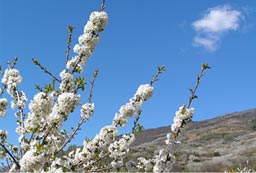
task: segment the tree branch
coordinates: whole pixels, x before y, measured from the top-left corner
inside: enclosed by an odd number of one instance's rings
[[[103,12],[106,6],[105,5],[105,0],[102,0],[102,3],[99,11],[101,12],[102,10]]]
[[[54,152],[54,155],[57,155],[61,150],[62,152],[62,150],[71,140],[76,134],[78,130],[79,130],[81,126],[84,122],[84,119],[81,119],[80,122],[79,122],[77,127],[76,128],[67,140],[58,150]]]
[[[18,168],[19,169],[20,169],[20,165],[16,159],[14,157],[5,146],[1,143],[0,144],[0,145],[12,159]]]
[[[60,83],[61,83],[61,80],[60,80],[56,77],[50,72],[46,69],[48,68],[42,66],[39,61],[33,58],[32,60],[34,63],[36,65],[41,68],[44,72],[48,74],[54,79]]]
[[[187,108],[190,108],[192,101],[197,98],[196,94],[195,94],[197,90],[200,83],[201,79],[205,74],[205,70],[210,69],[210,65],[209,67],[208,64],[203,64],[201,68],[201,70],[198,76],[197,77],[197,81],[195,85],[194,89],[189,89],[191,93],[191,97],[189,99],[188,103]]]
[[[71,47],[72,37],[74,26],[69,25],[68,28],[69,31],[68,36],[67,43],[66,58],[66,65],[69,60],[70,51]]]
[[[92,101],[92,95],[95,82],[96,79],[99,72],[99,71],[97,68],[94,72],[93,78],[91,84],[90,90],[90,94],[88,100],[89,103],[93,102]]]

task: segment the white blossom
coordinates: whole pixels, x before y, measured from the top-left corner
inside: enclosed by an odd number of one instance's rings
[[[11,101],[11,105],[12,109],[19,108],[19,109],[22,108],[22,109],[25,108],[25,104],[27,100],[25,93],[21,91],[21,92],[16,91],[15,93],[17,93],[13,95],[14,99]]]
[[[62,114],[67,115],[72,111],[73,111],[74,107],[78,105],[80,101],[80,95],[76,95],[73,93],[63,93],[60,95],[59,96],[57,100],[57,108],[58,112]]]
[[[182,122],[185,120],[187,120],[193,117],[194,112],[194,108],[185,108],[185,105],[183,105],[178,109],[180,110],[176,111],[173,124],[172,124],[171,128],[172,132],[177,133],[181,127],[182,126]]]
[[[115,126],[119,125],[121,127],[125,126],[128,122],[127,117],[123,116],[121,115],[123,114],[120,114],[116,113],[114,118],[112,124]]]
[[[134,142],[135,138],[134,134],[129,134],[131,135],[123,135],[121,139],[118,141],[113,142],[115,143],[110,144],[109,148],[108,146],[108,150],[110,153],[110,157],[117,159],[120,158],[124,157],[128,152],[129,150],[129,146]]]
[[[155,159],[155,164],[153,168],[153,172],[170,172],[172,168],[174,161],[174,157],[170,151],[170,148],[166,147],[161,149],[160,148],[159,154],[155,157],[154,161]]]
[[[144,101],[148,100],[149,98],[153,96],[153,90],[154,92],[153,86],[152,86],[148,84],[143,84],[145,85],[140,85],[139,88],[138,88],[136,93],[135,96],[140,98]]]
[[[29,105],[30,112],[37,116],[42,117],[44,117],[50,114],[51,113],[54,99],[53,94],[47,94],[43,92],[40,92],[34,96],[33,101],[32,99]]]
[[[99,30],[103,28],[107,25],[108,21],[108,16],[106,12],[102,11],[99,12],[97,11],[93,12],[92,12],[90,16],[90,21],[96,26],[98,26]]]
[[[64,121],[66,120],[68,115],[73,111],[74,111],[75,107],[80,103],[80,95],[76,95],[73,93],[63,93],[59,95],[57,99],[57,103],[53,106],[52,112],[50,114],[48,118],[48,123],[51,124],[58,123],[59,125]]]
[[[69,74],[71,73],[66,72],[66,70],[64,70],[60,73],[61,81],[60,86],[60,90],[63,92],[74,92],[75,90],[75,84],[73,75]]]
[[[137,168],[142,169],[148,172],[149,171],[151,171],[154,165],[154,160],[152,159],[145,159],[144,157],[140,157],[136,160],[138,160]]]
[[[149,99],[151,96],[152,98],[153,92],[154,90],[152,86],[148,84],[143,84],[145,85],[140,85],[133,97],[133,98],[130,99],[129,102],[124,105],[119,109],[119,113],[116,113],[112,123],[115,127],[116,126],[118,125],[122,127],[126,125],[128,121],[127,120],[128,117],[131,117],[138,112],[143,103]]]
[[[87,103],[83,105],[81,110],[80,111],[81,115],[81,119],[84,119],[86,122],[92,115],[93,117],[94,111],[94,103]]]
[[[15,86],[15,87],[19,84],[21,83],[22,79],[22,78],[18,70],[16,69],[6,69],[3,76],[2,81],[3,84],[7,86]]]
[[[17,86],[18,85],[22,82],[22,78],[18,70],[16,69],[6,69],[3,76],[2,81],[2,82],[6,87],[7,85],[7,91],[9,95],[13,96],[14,92],[14,88],[15,90]]]
[[[100,12],[96,11],[91,13],[89,20],[86,24],[84,28],[84,33],[80,36],[79,37],[78,41],[79,43],[74,46],[73,51],[79,55],[74,57],[70,60],[68,61],[66,65],[67,69],[72,69],[76,67],[75,71],[81,73],[82,73],[83,69],[83,67],[86,63],[86,58],[90,58],[92,54],[95,49],[96,43],[99,42],[100,37],[99,33],[103,31],[108,22],[108,16],[106,12],[102,11]]]
[[[124,105],[120,108],[119,112],[123,115],[121,116],[128,117],[132,117],[136,112],[136,108],[130,103],[128,103]]]
[[[86,60],[87,59],[83,58],[79,61],[80,57],[78,56],[73,56],[75,57],[71,57],[73,58],[67,62],[66,67],[68,69],[74,69],[76,66],[76,71],[80,73],[84,72],[83,71],[83,66],[86,65]]]
[[[139,158],[138,163],[130,161],[124,164],[125,158],[129,151],[130,146],[135,141],[135,134],[123,135],[121,138],[117,137],[118,133],[118,126],[125,126],[128,122],[128,118],[139,112],[143,103],[153,96],[154,90],[153,86],[148,84],[140,85],[134,95],[128,102],[123,105],[115,115],[112,125],[103,127],[97,135],[92,140],[85,140],[82,148],[78,148],[63,156],[55,156],[68,143],[72,136],[65,131],[59,130],[62,124],[80,103],[80,97],[77,93],[73,72],[83,73],[83,68],[87,63],[87,59],[90,58],[96,46],[100,39],[100,34],[104,29],[108,22],[108,16],[106,12],[102,11],[91,12],[89,19],[84,28],[84,33],[78,39],[78,43],[73,47],[74,52],[78,54],[67,61],[65,70],[60,73],[60,83],[59,90],[53,93],[48,93],[40,92],[36,94],[29,104],[29,113],[23,117],[23,112],[19,110],[16,114],[22,119],[18,120],[18,126],[15,131],[20,134],[19,139],[21,155],[15,156],[19,164],[13,164],[10,171],[39,172],[52,172],[79,171],[77,172],[100,170],[101,166],[97,166],[97,162],[104,157],[110,158],[110,164],[114,170],[119,170],[116,168],[125,168],[129,171],[136,167],[145,171],[164,172],[170,171],[172,164],[172,156],[168,148],[164,148],[159,151],[158,155],[151,159]],[[21,84],[22,78],[18,70],[14,69],[6,69],[2,79],[3,86],[7,87],[7,91],[13,99],[11,103],[12,108],[24,109],[27,99],[25,93],[17,91],[17,85]],[[181,126],[184,120],[191,118],[194,112],[194,108],[188,109],[182,107],[176,114],[172,128],[173,131],[177,131]],[[94,103],[85,103],[80,110],[80,118],[87,121],[93,116],[95,110]],[[8,104],[6,99],[0,99],[0,116],[5,116]],[[0,130],[0,135],[1,143],[4,145],[8,134],[7,131]],[[167,133],[166,146],[171,146],[171,133]],[[0,151],[0,158],[5,155]]]
[[[1,98],[0,101],[0,117],[4,117],[6,113],[7,109],[8,102],[6,98]]]
[[[167,139],[165,141],[166,145],[170,145],[172,140],[171,132],[170,134],[169,132],[167,135]]]
[[[4,130],[0,130],[0,135],[1,143],[4,143],[5,142],[8,135],[8,132]]]
[[[36,149],[32,149],[28,151],[24,154],[19,163],[21,167],[21,171],[28,171],[39,170],[43,167],[44,159],[44,155],[42,154],[37,154],[37,153]]]
[[[52,111],[53,104],[54,100],[53,93],[49,94],[47,94],[43,92],[39,92],[39,93],[35,95],[33,99],[30,101],[29,106],[30,111],[28,114],[28,118],[25,120],[24,125],[27,132],[34,133],[36,129],[38,130],[42,128],[46,123],[47,118]],[[24,129],[22,128],[17,128],[16,131],[21,134],[25,133],[24,132]]]

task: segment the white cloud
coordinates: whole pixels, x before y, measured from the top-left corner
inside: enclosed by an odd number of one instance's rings
[[[223,33],[232,30],[236,30],[240,27],[239,26],[241,16],[241,12],[236,10],[233,10],[230,6],[226,5],[209,9],[204,15],[203,18],[200,19],[194,22],[193,22],[192,26],[193,26],[197,33],[194,39],[194,45],[198,46],[202,46],[212,51],[216,50],[219,40],[220,40]]]
[[[200,37],[195,37],[194,40],[195,45],[202,45],[207,48],[207,49],[212,51],[216,50],[216,41],[212,39]]]

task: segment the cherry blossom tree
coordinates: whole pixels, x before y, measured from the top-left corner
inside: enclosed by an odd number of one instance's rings
[[[85,85],[85,78],[83,74],[84,69],[88,61],[92,55],[108,21],[108,16],[105,10],[105,1],[103,0],[100,10],[91,13],[88,21],[85,25],[83,34],[78,38],[78,42],[72,50],[77,54],[71,58],[69,57],[71,46],[73,27],[69,25],[69,32],[67,44],[66,59],[66,67],[60,72],[59,76],[55,76],[36,59],[33,59],[34,64],[40,68],[46,73],[52,77],[53,82],[47,85],[43,88],[37,84],[36,88],[40,91],[29,102],[25,93],[19,89],[23,79],[18,69],[16,69],[18,58],[15,58],[13,62],[7,62],[8,66],[2,73],[2,88],[0,92],[0,116],[5,117],[9,101],[2,94],[7,93],[10,97],[11,108],[15,110],[15,115],[17,119],[17,126],[16,131],[19,135],[19,146],[13,145],[7,142],[8,132],[4,130],[0,130],[0,158],[4,160],[4,165],[9,167],[9,171],[54,172],[89,171],[95,172],[100,171],[128,171],[135,168],[142,171],[167,172],[171,170],[175,160],[173,153],[173,145],[177,144],[176,138],[182,130],[192,119],[194,112],[194,108],[191,108],[192,101],[197,98],[196,91],[199,85],[201,79],[204,75],[206,70],[210,68],[207,64],[203,64],[195,86],[191,91],[191,96],[187,104],[182,105],[175,114],[174,121],[166,138],[165,145],[156,155],[151,158],[145,158],[141,157],[131,163],[130,161],[125,161],[131,145],[135,140],[137,131],[143,127],[138,123],[141,112],[142,105],[153,96],[154,90],[153,84],[159,80],[159,76],[165,71],[165,66],[158,66],[157,72],[149,82],[150,83],[140,85],[135,93],[126,104],[120,107],[119,111],[115,115],[111,124],[103,127],[97,135],[93,139],[84,141],[81,148],[75,148],[66,155],[59,155],[75,136],[80,129],[81,125],[87,122],[94,114],[95,106],[92,100],[94,84],[98,74],[96,69],[90,83],[89,97],[87,102],[82,103],[80,93],[84,91]],[[76,128],[69,134],[61,128],[70,115],[76,109],[80,109],[80,120]],[[118,129],[127,125],[128,118],[136,116],[132,132],[118,137]],[[29,109],[29,114],[23,113],[27,105]],[[108,160],[107,164],[102,164],[103,160]]]

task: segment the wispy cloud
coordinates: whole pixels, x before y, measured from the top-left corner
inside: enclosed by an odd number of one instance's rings
[[[241,12],[233,9],[228,5],[223,5],[225,6],[220,6],[209,9],[203,16],[202,18],[192,23],[193,28],[196,30],[196,35],[194,38],[194,45],[197,46],[202,46],[211,51],[212,51],[216,50],[219,42],[224,32],[234,30],[234,31],[238,29],[240,24]]]

